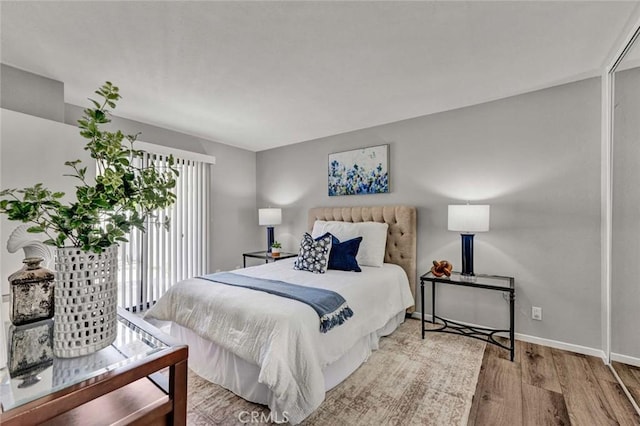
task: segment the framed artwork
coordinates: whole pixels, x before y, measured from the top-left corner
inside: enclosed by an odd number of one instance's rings
[[[328,161],[328,196],[389,193],[389,144],[376,146],[329,154]]]

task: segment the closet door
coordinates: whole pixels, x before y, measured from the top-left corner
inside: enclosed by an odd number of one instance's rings
[[[613,72],[612,155],[612,232],[611,307],[611,361],[613,367],[638,405],[640,405],[640,156],[640,41],[637,37],[627,50]]]

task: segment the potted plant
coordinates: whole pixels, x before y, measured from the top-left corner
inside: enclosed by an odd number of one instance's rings
[[[67,202],[63,201],[64,193],[47,189],[40,183],[24,189],[8,189],[0,192],[0,211],[11,220],[32,224],[27,232],[47,234],[48,238],[45,243],[56,247],[56,260],[54,351],[57,356],[68,357],[83,355],[109,345],[115,338],[117,294],[117,243],[127,241],[127,235],[134,227],[143,231],[149,220],[155,217],[153,212],[174,204],[176,197],[172,190],[175,186],[177,173],[172,156],[167,161],[168,167],[161,170],[150,164],[140,162],[144,152],[133,147],[138,135],[125,135],[120,131],[107,131],[102,127],[111,121],[109,108],[114,109],[121,98],[118,87],[108,81],[96,91],[100,101],[89,99],[93,105],[84,110],[83,117],[77,121],[81,136],[87,139],[85,148],[96,162],[97,177],[89,176],[79,160],[65,162],[71,170],[70,176],[77,180],[75,197]],[[167,228],[169,224],[166,219],[163,224]]]
[[[281,248],[281,244],[277,241],[274,241],[271,246],[271,251],[272,257],[279,257],[280,255]]]

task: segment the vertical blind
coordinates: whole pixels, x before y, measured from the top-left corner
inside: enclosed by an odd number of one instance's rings
[[[175,283],[185,279],[204,274],[208,271],[209,248],[209,201],[210,165],[204,162],[174,158],[176,168],[179,172],[174,190],[176,195],[176,202],[168,208],[158,211],[155,217],[148,219],[144,233],[134,228],[128,237],[129,242],[120,244],[119,249],[120,262],[118,303],[121,306],[134,311],[144,310],[150,306]],[[160,169],[167,168],[167,156],[145,153],[144,157],[139,160],[143,166],[151,163]],[[170,227],[168,231],[161,225],[167,216],[170,220]]]

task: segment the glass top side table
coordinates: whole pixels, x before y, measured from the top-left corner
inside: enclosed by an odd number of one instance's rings
[[[280,252],[280,256],[274,256],[266,251],[257,251],[251,252],[243,253],[243,267],[246,267],[246,259],[251,258],[264,259],[267,264],[270,260],[275,261],[286,259],[298,256],[298,253],[284,252]]]
[[[510,360],[514,361],[515,348],[514,327],[515,281],[513,277],[493,275],[480,275],[468,276],[462,275],[458,272],[453,272],[450,277],[443,276],[439,277],[434,276],[432,272],[427,272],[420,277],[421,293],[422,338],[425,339],[425,332],[443,332],[471,337],[504,348],[510,352]],[[468,325],[459,323],[436,315],[436,284],[443,285],[451,285],[498,291],[507,293],[510,307],[510,322],[509,329],[502,330]],[[425,318],[425,306],[424,288],[425,282],[431,283],[432,291],[432,324],[441,324],[441,328],[429,329],[424,328]],[[509,346],[496,339],[495,335],[501,333],[509,333]]]
[[[75,399],[77,407],[101,396],[106,397],[116,389],[126,387],[143,378],[154,384],[150,387],[164,391],[161,396],[168,400],[160,415],[166,415],[174,405],[173,394],[176,390],[183,392],[168,382],[175,381],[175,365],[184,362],[184,399],[186,404],[186,364],[188,349],[135,316],[118,308],[117,337],[113,344],[92,354],[74,358],[58,358],[53,355],[51,338],[53,321],[47,320],[16,327],[12,325],[7,327],[8,339],[8,366],[0,371],[0,423],[15,421],[20,425],[19,415],[30,422],[30,412],[39,409],[41,405],[47,405],[50,412],[64,412],[74,408],[69,406],[69,395],[93,388]],[[166,367],[170,367],[169,374],[157,372]],[[57,399],[61,401],[59,405],[64,407],[55,407]],[[39,419],[49,414],[41,412]]]

